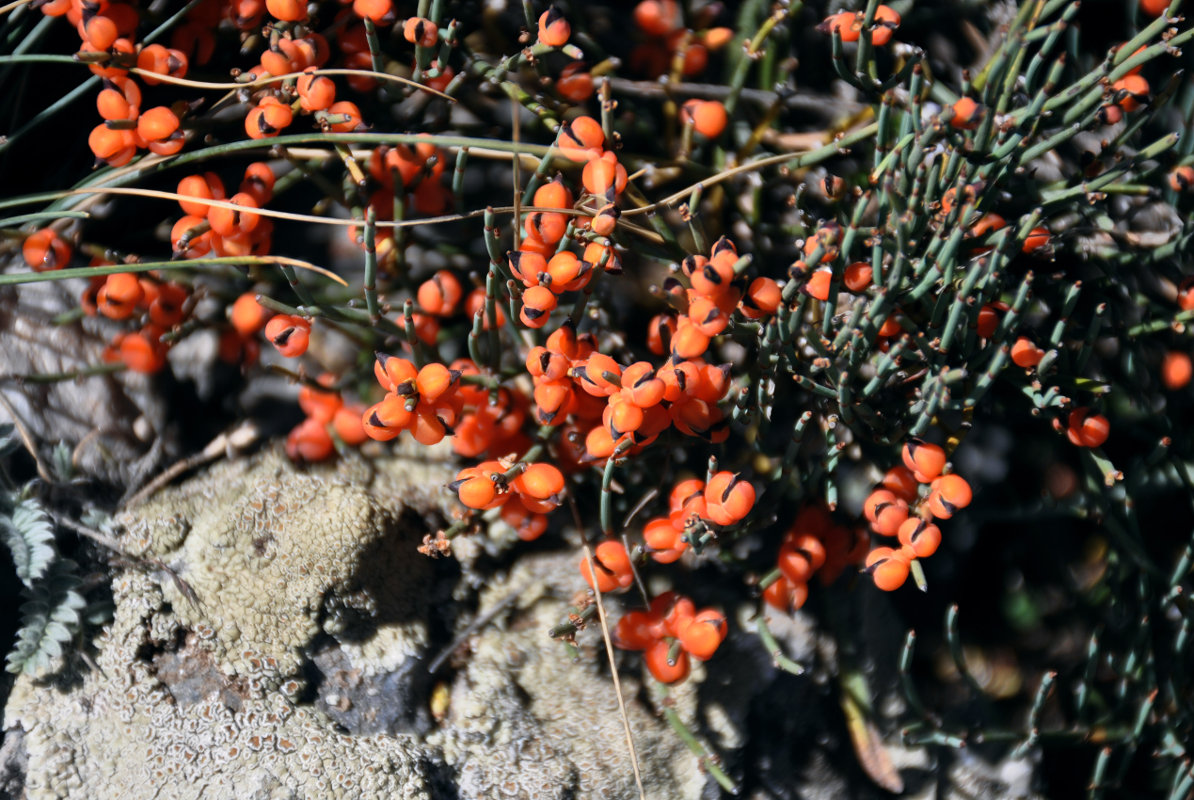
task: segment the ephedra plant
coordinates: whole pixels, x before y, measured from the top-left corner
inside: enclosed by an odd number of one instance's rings
[[[1098,579],[1064,589],[1084,607],[1082,656],[1027,677],[1040,690],[1000,724],[962,719],[917,694],[913,633],[900,659],[908,742],[948,748],[994,741],[1083,750],[1094,795],[1133,779],[1157,796],[1184,797],[1191,791],[1188,574],[1191,564],[1190,318],[1194,317],[1191,253],[1194,88],[1183,73],[1191,30],[1174,4],[1103,8],[1127,22],[1115,43],[1071,0],[1026,0],[1016,8],[874,3],[856,8],[746,2],[739,6],[647,0],[634,7],[631,36],[615,9],[527,3],[479,20],[471,4],[198,0],[170,7],[109,0],[34,2],[7,5],[1,69],[10,84],[53,69],[59,97],[4,95],[9,128],[0,156],[39,165],[0,205],[8,262],[0,286],[69,280],[90,327],[108,336],[102,359],[71,379],[126,370],[169,377],[173,345],[207,336],[246,382],[268,371],[292,376],[305,419],[287,436],[287,453],[302,463],[402,439],[450,446],[459,459],[459,517],[421,548],[429,555],[449,554],[453,538],[505,528],[524,541],[582,533],[578,588],[628,593],[624,617],[608,620],[617,647],[644,651],[645,668],[664,684],[685,680],[691,659],[711,661],[735,624],[731,608],[701,607],[710,582],[759,609],[749,628],[787,671],[800,672],[768,631],[766,617],[808,607],[819,620],[876,588],[946,613],[943,647],[975,696],[985,691],[966,666],[953,596],[975,535],[1061,517],[1080,540],[1100,543]],[[942,25],[981,40],[972,65],[950,64],[932,51]],[[1009,576],[1058,552],[1033,553],[1020,542],[987,566]],[[569,641],[600,609],[591,601],[565,612],[552,634]],[[356,358],[327,364],[308,347],[322,338],[351,341]],[[347,238],[355,255],[332,263],[315,225]],[[125,207],[157,224],[152,235],[115,224]],[[997,485],[991,461],[1023,479]],[[710,758],[709,767],[728,789],[736,782]]]

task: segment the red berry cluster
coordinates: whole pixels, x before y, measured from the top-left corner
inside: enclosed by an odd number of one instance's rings
[[[615,644],[622,649],[645,651],[645,662],[649,671],[659,682],[672,683],[682,680],[690,671],[689,655],[702,661],[711,658],[727,635],[728,629],[725,617],[721,612],[710,608],[697,611],[691,599],[671,591],[656,596],[648,610],[633,610],[622,616],[617,624],[614,635]]]
[[[336,451],[332,431],[347,445],[356,446],[368,440],[362,424],[362,407],[355,403],[345,403],[340,392],[333,388],[336,378],[328,372],[319,376],[318,383],[325,389],[319,389],[306,384],[299,390],[298,403],[308,417],[289,433],[286,443],[286,451],[292,460],[314,462],[329,458]]]
[[[520,539],[527,541],[535,540],[546,530],[547,516],[559,506],[562,501],[565,488],[564,474],[554,465],[538,462],[512,464],[507,460],[486,460],[476,466],[463,468],[449,487],[456,492],[462,504],[471,509],[484,510],[500,507],[502,519],[516,531]]]
[[[652,519],[645,524],[643,536],[646,550],[656,562],[665,564],[675,562],[701,533],[709,530],[709,526],[732,526],[743,520],[754,506],[756,495],[753,485],[732,472],[722,471],[712,476],[708,484],[698,479],[689,479],[677,483],[669,494],[669,516]]]
[[[868,543],[865,536],[858,531],[834,523],[827,509],[820,505],[810,505],[801,509],[785,535],[777,559],[778,576],[763,588],[763,599],[768,605],[787,613],[803,607],[809,593],[808,583],[816,573],[824,586],[836,580],[848,566],[861,563],[866,554]]]
[[[935,553],[941,543],[941,531],[930,519],[948,519],[971,502],[972,492],[968,481],[955,474],[942,474],[947,462],[946,454],[941,447],[913,437],[903,447],[903,465],[892,468],[864,502],[864,513],[874,533],[888,537],[898,537],[900,548],[876,547],[867,555],[866,568],[879,588],[888,592],[898,588],[907,580],[912,560],[926,558]],[[922,485],[927,485],[929,490],[922,498]]]

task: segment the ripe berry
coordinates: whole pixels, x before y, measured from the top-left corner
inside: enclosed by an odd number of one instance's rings
[[[1161,369],[1162,381],[1169,390],[1176,391],[1188,385],[1194,372],[1194,366],[1189,355],[1179,351],[1169,351],[1163,358]]]
[[[403,25],[403,37],[409,42],[424,47],[433,47],[438,41],[438,29],[435,23],[428,19],[417,17],[413,17],[406,20]]]
[[[726,109],[721,102],[693,99],[684,103],[681,109],[680,116],[682,122],[693,125],[695,132],[711,140],[718,138],[727,126],[728,120]]]
[[[941,541],[941,532],[938,526],[918,517],[909,517],[900,527],[898,531],[898,538],[902,546],[911,548],[917,558],[926,558],[934,554],[940,545]]]
[[[972,499],[972,491],[968,482],[957,474],[942,475],[931,483],[931,490],[927,504],[928,509],[933,516],[940,519],[949,519],[959,510],[969,505]]]
[[[902,453],[904,465],[910,470],[917,481],[921,483],[928,483],[940,475],[946,464],[946,457],[943,449],[939,446],[914,437],[905,444]]]
[[[297,357],[306,352],[309,341],[310,329],[310,322],[300,317],[289,315],[276,315],[265,325],[265,336],[284,357]]]
[[[72,247],[58,235],[56,231],[50,228],[44,228],[29,235],[25,240],[22,246],[22,255],[26,263],[35,271],[44,271],[60,269],[68,263],[73,252]]]
[[[541,44],[551,47],[562,47],[567,43],[571,33],[570,25],[556,5],[552,5],[538,18],[538,40]]]
[[[887,547],[879,547],[874,549],[868,554],[865,564],[865,571],[869,573],[874,581],[877,588],[884,591],[893,591],[903,585],[907,578],[910,570],[910,564],[906,555],[900,551]]]
[[[325,421],[309,418],[301,423],[288,434],[286,442],[286,452],[293,462],[318,462],[328,458],[335,452],[333,439],[326,429]]]
[[[662,683],[669,684],[682,680],[688,675],[690,667],[687,653],[681,649],[676,655],[675,660],[669,661],[670,643],[668,639],[660,639],[646,649],[644,660],[648,669],[654,678]]]
[[[712,657],[727,634],[728,628],[724,615],[712,608],[701,611],[678,627],[677,636],[683,649],[691,655],[701,660],[707,660]]]
[[[704,493],[709,519],[719,525],[733,525],[747,516],[755,503],[756,493],[752,484],[740,478],[738,474],[725,471],[713,475],[706,487]]]
[[[1011,348],[1011,359],[1018,366],[1027,369],[1037,366],[1045,355],[1044,351],[1039,348],[1027,337],[1020,336]]]
[[[953,115],[949,124],[956,129],[967,130],[973,130],[978,127],[986,113],[986,108],[970,97],[962,96],[952,106]]]
[[[602,593],[606,593],[630,586],[633,581],[633,571],[629,557],[622,543],[614,540],[608,540],[598,544],[593,553],[593,572],[590,572],[587,558],[580,559],[580,568],[582,575],[588,584]]]
[[[790,613],[802,607],[808,598],[808,586],[805,582],[794,583],[783,575],[763,590],[763,598],[766,603],[777,609],[786,613]]]
[[[1108,421],[1104,416],[1091,413],[1089,408],[1081,407],[1073,410],[1068,417],[1067,426],[1067,436],[1071,442],[1077,446],[1091,448],[1099,447],[1105,442],[1109,435],[1110,429]]]

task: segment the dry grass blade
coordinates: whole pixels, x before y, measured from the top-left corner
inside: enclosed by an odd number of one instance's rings
[[[305,75],[342,75],[363,77],[406,85],[453,102],[457,102],[451,96],[427,86],[399,76],[368,70],[341,68],[330,68],[314,70],[310,72],[295,72],[274,76],[268,76],[245,82],[210,82],[176,77],[132,67],[129,72],[143,76],[148,75],[158,82],[193,88],[217,90],[237,90],[279,83]]]
[[[596,586],[594,580],[594,588],[600,624],[619,708],[624,727],[633,770],[640,800],[645,800],[645,791],[643,785],[636,751],[622,693],[601,591]],[[586,542],[583,547],[587,567],[591,576],[596,574],[591,547]]]

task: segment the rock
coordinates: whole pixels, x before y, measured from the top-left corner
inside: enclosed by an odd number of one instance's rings
[[[446,465],[433,459],[370,462],[351,454],[335,465],[296,469],[276,447],[256,457],[221,465],[119,517],[125,546],[152,567],[119,571],[113,582],[115,618],[97,641],[97,667],[71,682],[39,683],[23,675],[17,681],[5,712],[6,732],[20,736],[27,763],[24,790],[28,798],[80,797],[265,798],[363,797],[430,798],[438,774],[432,752],[412,734],[349,735],[303,697],[317,639],[328,652],[344,645],[340,662],[369,661],[365,674],[393,672],[426,656],[430,562],[414,551],[428,527],[420,516],[439,514],[435,492],[450,476]],[[399,693],[399,704],[426,703]]]
[[[546,636],[582,584],[573,552],[522,556],[509,575],[493,582],[482,596],[479,614],[498,611],[492,623],[471,639],[464,665],[452,684],[449,709],[442,729],[428,739],[442,747],[446,763],[457,771],[459,798],[638,798],[625,732],[599,631],[593,624],[581,635],[582,659],[573,664],[563,644]],[[623,676],[621,686],[633,735],[646,797],[650,800],[676,800],[701,798],[707,781],[695,758],[665,722],[639,699],[640,682]]]

